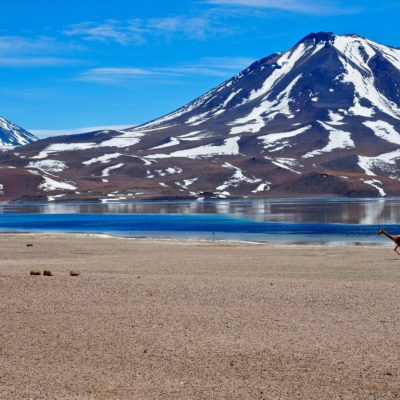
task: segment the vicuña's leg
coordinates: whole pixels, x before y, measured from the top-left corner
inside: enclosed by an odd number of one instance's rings
[[[394,250],[399,256],[400,254],[397,250],[399,247],[399,245],[397,245]]]

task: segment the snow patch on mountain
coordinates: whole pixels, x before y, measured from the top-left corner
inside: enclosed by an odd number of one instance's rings
[[[169,175],[181,174],[183,171],[181,168],[177,167],[169,167],[165,169],[156,169],[154,172],[158,174],[159,176],[163,177]]]
[[[186,139],[194,137],[196,137],[204,131],[199,130],[197,131],[189,132],[189,133],[182,135],[179,136],[180,139]]]
[[[344,116],[337,113],[331,110],[329,110],[329,117],[330,119],[329,124],[332,125],[342,125],[345,123],[343,122]]]
[[[49,146],[45,149],[41,151],[38,155],[31,157],[31,159],[44,159],[55,153],[65,152],[69,151],[86,150],[90,149],[96,146],[96,143],[56,143],[58,144],[53,144]]]
[[[171,175],[177,174],[181,174],[183,172],[182,168],[176,167],[169,167],[165,169],[166,173],[167,173]]]
[[[197,181],[198,181],[198,178],[194,178],[192,179],[186,179],[180,182],[179,181],[175,182],[176,185],[184,190],[189,190],[189,186],[190,186]],[[192,195],[197,195],[193,192],[191,192]]]
[[[367,66],[370,60],[375,56],[376,52],[367,41],[360,37],[352,37],[347,35],[345,36],[336,36],[334,42],[334,47],[338,50],[350,60],[355,64],[360,66],[362,68],[367,72],[371,71]]]
[[[269,182],[265,182],[267,183],[262,183],[257,186],[256,189],[255,189],[250,192],[255,193],[266,191],[269,191],[271,183]]]
[[[233,127],[230,132],[230,134],[249,133],[258,133],[264,126],[265,128],[267,122],[272,120],[279,114],[285,115],[289,118],[293,117],[289,105],[291,100],[289,96],[293,88],[301,77],[299,74],[273,101],[266,100],[262,101],[260,105],[256,107],[246,117],[239,118],[232,123]]]
[[[187,188],[197,181],[198,181],[198,177],[195,178],[183,180],[183,184],[184,188]]]
[[[168,142],[165,143],[151,148],[148,150],[153,150],[165,148],[175,146],[180,144],[181,143],[179,139],[175,137],[171,137]]]
[[[384,46],[378,43],[373,42],[369,39],[365,39],[365,41],[376,48],[383,55],[385,59],[391,63],[396,69],[400,70],[400,49],[387,46]]]
[[[308,125],[303,127],[302,127],[292,131],[277,133],[271,133],[267,135],[258,137],[263,143],[265,149],[271,152],[278,151],[291,146],[290,142],[287,139],[294,137],[303,133],[307,131],[313,126]]]
[[[270,157],[266,157],[264,158],[270,160],[273,164],[279,167],[290,171],[296,174],[303,174],[293,168],[300,167],[302,167],[301,166],[296,159],[292,158],[278,158],[274,159]]]
[[[65,162],[57,160],[48,159],[46,160],[36,161],[32,161],[25,167],[28,168],[34,168],[39,169],[46,172],[60,172],[68,168],[67,164]]]
[[[375,86],[374,77],[371,70],[367,73],[362,74],[356,67],[345,58],[340,56],[339,58],[345,71],[342,76],[341,82],[346,83],[354,86],[355,93],[354,102],[354,106],[349,111],[355,115],[371,117],[374,113],[374,111],[360,105],[360,100],[363,99],[367,100],[375,107],[379,110],[396,119],[400,119],[400,108],[388,99],[380,92],[379,92]]]
[[[222,106],[223,108],[227,107],[227,106],[243,89],[241,88],[233,92],[227,97]]]
[[[361,169],[363,169],[366,175],[374,176],[376,175],[375,171],[380,171],[385,173],[393,179],[398,179],[398,174],[397,161],[400,160],[400,149],[377,156],[372,157],[362,156],[358,156],[358,164]]]
[[[379,121],[367,121],[362,123],[373,131],[375,135],[389,142],[400,145],[400,135],[396,129],[391,125],[387,122],[377,120]]]
[[[105,154],[102,156],[101,156],[87,160],[81,163],[85,165],[86,166],[88,166],[97,163],[107,163],[112,160],[116,158],[118,158],[123,155],[120,153],[113,153],[109,154]]]
[[[351,137],[351,133],[334,128],[325,123],[321,121],[318,121],[325,130],[329,132],[329,139],[328,143],[324,148],[310,152],[306,153],[302,158],[307,158],[314,157],[320,155],[324,153],[332,152],[334,150],[339,149],[354,148],[355,144]]]
[[[289,51],[284,53],[276,62],[277,66],[270,76],[265,80],[261,88],[257,90],[253,90],[248,98],[245,102],[247,103],[267,94],[271,91],[282,78],[292,70],[295,65],[304,55],[306,49],[304,44],[300,43],[293,51]]]
[[[102,142],[98,147],[112,147],[123,148],[133,146],[139,143],[142,138],[144,135],[144,133],[140,131],[136,131],[134,132],[125,132],[121,135],[114,137],[111,139]]]
[[[374,76],[369,64],[370,60],[379,52],[396,68],[400,71],[400,50],[380,45],[367,39],[355,36],[335,36],[334,46],[341,52],[344,57],[339,57],[346,72],[342,75],[342,81],[354,85],[356,95],[354,99],[354,106],[349,111],[355,115],[370,117],[374,115],[374,110],[370,108],[365,107],[360,104],[361,99],[366,99],[375,107],[379,110],[397,119],[400,119],[400,108],[383,94],[376,89]]]
[[[44,182],[41,183],[38,188],[41,190],[49,192],[54,191],[60,191],[62,190],[73,191],[77,189],[77,187],[70,183],[59,181],[57,181],[47,176],[42,176]]]
[[[209,133],[205,131],[202,130],[198,131],[194,131],[187,134],[182,135],[178,136],[178,139],[182,141],[197,141],[210,137],[210,133]]]
[[[384,191],[380,185],[382,185],[382,182],[376,179],[361,179],[362,182],[371,186],[377,190],[378,192],[380,197],[385,197],[386,195],[385,191]]]
[[[102,171],[102,177],[106,177],[110,176],[110,172],[114,170],[122,168],[124,165],[123,163],[119,163],[121,164],[114,165],[107,168]]]
[[[244,175],[241,169],[227,162],[222,165],[225,168],[233,169],[234,171],[233,175],[232,176],[229,180],[227,180],[221,185],[216,188],[217,191],[222,192],[226,190],[227,188],[232,187],[237,187],[241,185],[242,183],[253,184],[259,183],[262,179],[254,178],[250,178]]]
[[[186,158],[199,158],[204,157],[204,158],[221,155],[235,155],[239,154],[239,148],[238,141],[240,140],[240,136],[226,139],[223,145],[218,146],[218,145],[211,144],[192,148],[178,151],[168,154],[157,154],[147,155],[146,158],[154,159],[173,158],[177,158],[181,157]]]
[[[210,114],[209,110],[208,112],[202,113],[194,116],[190,118],[186,121],[186,123],[192,126],[194,126],[199,125],[207,120],[207,116]]]

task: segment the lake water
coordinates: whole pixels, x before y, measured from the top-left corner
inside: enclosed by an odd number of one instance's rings
[[[368,199],[346,200],[340,199],[318,200],[202,201],[175,201],[153,202],[111,203],[106,204],[92,203],[0,204],[0,232],[63,232],[98,233],[134,237],[177,238],[196,238],[212,240],[235,240],[294,243],[305,243],[309,242],[391,244],[388,240],[377,235],[377,231],[382,227],[393,233],[400,232],[400,197],[389,199]]]

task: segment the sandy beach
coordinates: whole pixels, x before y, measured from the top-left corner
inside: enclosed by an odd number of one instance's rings
[[[345,246],[341,247],[162,241],[65,235],[5,235],[0,235],[0,400],[34,399],[94,399],[199,399],[400,399],[400,259],[390,247]],[[30,270],[53,271],[54,277],[30,276]],[[78,278],[69,276],[69,270],[80,271]]]

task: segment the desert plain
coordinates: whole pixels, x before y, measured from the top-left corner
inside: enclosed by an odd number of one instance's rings
[[[263,244],[108,238],[99,236],[3,234],[0,239],[0,400],[36,399],[59,400],[181,399],[185,400],[254,399],[400,399],[400,258],[390,247],[370,246],[273,245]],[[54,276],[30,276],[30,271],[50,270]],[[70,270],[81,272],[79,276],[70,276]]]

